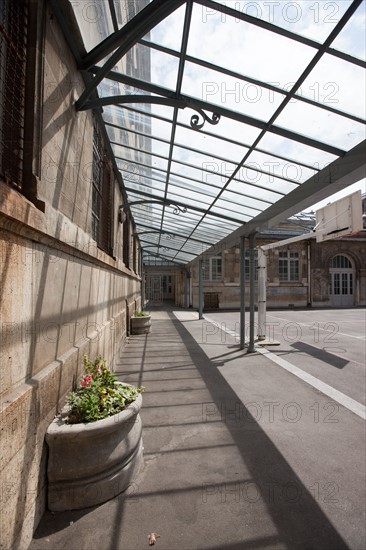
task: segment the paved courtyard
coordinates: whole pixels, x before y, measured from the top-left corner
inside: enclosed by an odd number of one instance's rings
[[[148,533],[159,533],[155,547],[168,550],[315,549],[333,550],[344,549],[363,550],[365,546],[365,310],[337,310],[269,311],[267,317],[269,336],[280,344],[252,354],[240,350],[235,334],[238,312],[211,312],[201,322],[194,311],[157,309],[152,311],[153,329],[151,335],[130,337],[117,368],[122,379],[146,386],[143,408],[145,466],[125,494],[96,508],[57,514],[46,513],[35,534],[30,550],[61,549],[139,550],[148,547]]]

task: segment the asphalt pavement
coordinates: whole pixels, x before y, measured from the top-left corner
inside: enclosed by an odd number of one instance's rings
[[[149,547],[149,533],[156,533],[155,549],[184,550],[304,549],[328,550],[347,549],[362,550],[366,548],[365,525],[365,310],[286,310],[267,312],[268,336],[278,343],[249,354],[238,346],[238,312],[209,312],[202,321],[192,310],[152,309],[152,334],[130,337],[116,369],[122,380],[145,386],[142,411],[144,450],[144,467],[125,493],[101,506],[81,511],[44,515],[30,546],[31,550],[58,549],[140,550]]]

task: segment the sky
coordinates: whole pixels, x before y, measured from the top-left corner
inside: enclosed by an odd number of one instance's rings
[[[194,5],[188,48],[188,54],[266,82],[274,83],[278,88],[289,89],[314,55],[314,49],[292,41],[290,49],[288,40],[205,7]],[[322,41],[327,37],[352,2],[347,0],[311,2],[307,0],[294,2],[233,0],[220,3],[260,18],[317,41]],[[242,109],[244,113],[262,120],[268,119],[284,98],[282,94],[259,89],[218,73],[188,64],[185,68],[182,92],[215,103],[222,104],[231,109]],[[299,94],[365,118],[365,77],[363,69],[326,54],[300,88]],[[365,138],[364,125],[294,100],[276,121],[276,125],[302,133],[345,150],[349,149]],[[363,59],[365,57],[365,2],[331,46]],[[303,159],[305,154],[310,163],[321,168],[336,158],[332,155],[268,134],[260,145],[295,159]],[[184,12],[183,6],[151,32],[151,40],[175,50],[180,50]],[[174,87],[178,64],[175,58],[152,53],[152,79],[163,86]],[[227,125],[231,137],[249,143],[258,132],[255,128],[248,127],[228,121]],[[359,189],[365,192],[365,179],[358,183],[325,200],[322,204]],[[236,162],[242,157],[243,150],[229,150],[220,152]],[[194,146],[202,147],[202,139],[198,136],[190,136]],[[189,160],[193,163],[198,161],[193,153]],[[302,181],[311,175],[302,171]],[[329,130],[324,137],[324,126]],[[160,131],[158,123],[153,130]]]
[[[260,28],[218,11],[194,3],[187,47],[188,55],[273,86],[275,91],[221,72],[186,61],[180,93],[236,111],[267,123],[286,97],[284,92],[289,91],[317,52],[314,48]],[[238,181],[233,180],[212,210],[248,221],[324,167],[335,160],[338,156],[267,131],[258,146],[265,151],[286,157],[289,162],[258,151],[252,152],[246,164],[238,173]],[[260,132],[257,127],[222,117],[217,126],[204,126],[213,134],[231,139],[237,143],[231,143],[177,125],[175,139],[182,147],[174,146],[169,183],[168,198],[207,209]],[[324,42],[351,4],[353,0],[215,0],[219,3],[273,24],[317,42]],[[364,120],[366,116],[365,69],[326,53],[298,89],[297,95],[353,115]],[[273,123],[277,126],[347,151],[365,139],[365,125],[359,122],[293,98]],[[152,134],[167,141],[151,140],[154,155],[151,159],[152,174],[158,181],[152,181],[154,195],[163,197],[165,192],[165,174],[172,130],[173,107],[139,104],[135,108],[150,110],[168,121],[152,119]],[[107,2],[103,0],[71,0],[85,34],[87,49],[91,49],[113,30]],[[365,0],[330,46],[364,60],[366,55]],[[185,8],[184,4],[144,38],[179,53],[181,48]],[[147,48],[151,55],[151,82],[172,90],[176,89],[179,61],[178,57]],[[146,93],[106,79],[99,87],[102,96],[113,94],[131,94]],[[366,192],[365,179],[315,205],[311,205],[305,210],[314,210],[357,189]],[[193,110],[186,108],[178,111],[178,122],[189,126]],[[161,204],[151,207],[152,217],[161,215]],[[124,72],[125,67],[122,60],[115,69]],[[103,18],[109,22],[106,28],[99,24]],[[185,218],[197,216],[192,209]],[[252,168],[271,172],[270,176]],[[112,112],[112,108],[105,108],[105,112]]]

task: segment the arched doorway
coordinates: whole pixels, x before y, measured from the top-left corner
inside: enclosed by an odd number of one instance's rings
[[[331,259],[329,267],[329,293],[331,305],[336,307],[343,306],[354,306],[354,301],[355,271],[351,261],[346,255],[336,255]]]

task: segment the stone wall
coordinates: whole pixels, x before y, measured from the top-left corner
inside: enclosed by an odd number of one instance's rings
[[[0,379],[0,415],[2,444],[0,517],[1,549],[27,548],[34,531],[46,507],[46,478],[47,448],[44,441],[45,431],[80,373],[82,357],[85,353],[93,358],[100,353],[113,365],[121,356],[130,316],[134,310],[141,307],[137,254],[132,253],[136,243],[131,236],[129,269],[123,263],[123,230],[118,221],[118,207],[123,201],[110,159],[106,158],[113,192],[112,252],[108,254],[97,246],[91,235],[93,134],[92,116],[90,112],[77,113],[73,105],[84,86],[72,56],[51,12],[47,7],[43,51],[43,108],[36,121],[42,126],[40,147],[37,153],[39,169],[36,175],[38,204],[44,203],[44,209],[38,208],[20,193],[0,181],[1,334]]]
[[[317,243],[315,239],[306,240],[291,244],[288,248],[291,252],[297,252],[299,259],[299,279],[295,282],[284,282],[279,280],[279,252],[286,249],[280,247],[267,251],[267,307],[271,308],[302,307],[310,306],[319,307],[332,305],[329,293],[329,267],[331,259],[338,254],[346,255],[351,261],[355,271],[354,306],[363,306],[366,302],[366,242],[362,235],[358,237],[351,237]],[[240,308],[240,274],[239,247],[233,247],[222,254],[223,261],[222,268],[222,279],[218,281],[204,281],[203,285],[204,301],[215,303],[216,294],[219,308]],[[193,307],[198,309],[198,262],[194,262],[191,267],[192,281]],[[184,293],[183,272],[178,276],[178,305],[183,305]],[[259,237],[256,241],[256,247],[277,240],[275,239],[268,240]],[[247,276],[246,283],[246,303],[249,307],[249,281]],[[255,287],[255,298],[257,302],[257,281]]]
[[[311,243],[311,270],[312,302],[313,306],[326,306],[331,305],[329,293],[329,265],[332,258],[336,255],[344,255],[350,260],[353,266],[355,274],[354,305],[358,306],[362,306],[366,305],[366,243],[365,239],[358,237],[353,238],[348,238],[324,241],[323,243],[316,243],[315,240]]]

